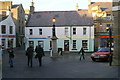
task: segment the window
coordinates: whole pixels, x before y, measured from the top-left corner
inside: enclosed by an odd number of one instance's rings
[[[6,25],[1,25],[2,34],[5,34],[6,32]]]
[[[13,26],[10,26],[9,30],[10,34],[13,34]]]
[[[6,11],[2,11],[2,16],[5,17],[6,15]]]
[[[2,41],[2,49],[5,49],[6,41],[5,39],[2,39],[1,43]]]
[[[42,49],[44,46],[44,41],[38,41],[38,45],[41,45]]]
[[[111,16],[111,14],[107,14],[107,16]]]
[[[82,40],[82,45],[83,49],[88,50],[88,40]]]
[[[39,35],[42,35],[42,29],[39,29]]]
[[[8,47],[13,47],[13,39],[8,39]]]
[[[73,28],[73,35],[76,35],[76,28]]]
[[[86,28],[83,28],[83,35],[86,35]]]
[[[34,41],[29,41],[29,47],[31,44],[34,48]]]
[[[76,40],[73,40],[73,49],[76,49]]]
[[[31,29],[29,29],[30,36],[31,35],[33,34],[33,30]]]
[[[65,27],[65,34],[67,37],[68,33],[68,27]]]

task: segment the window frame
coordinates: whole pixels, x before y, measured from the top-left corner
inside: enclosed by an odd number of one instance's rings
[[[42,30],[43,31],[40,27],[39,31],[39,35],[42,35],[43,34]]]
[[[88,50],[88,40],[82,40],[82,46],[84,50]],[[85,45],[85,46],[84,47],[84,45]]]
[[[86,35],[87,33],[87,28],[83,28],[83,35]]]
[[[1,25],[1,34],[6,34],[6,25]],[[3,31],[3,26],[5,29]]]
[[[76,28],[73,28],[73,35],[76,35]]]
[[[29,35],[33,35],[33,29],[29,29]]]
[[[72,45],[73,49],[76,49],[77,45],[76,47],[77,40],[73,40],[72,43],[73,41],[73,47]],[[75,42],[74,43],[74,41],[75,41]]]

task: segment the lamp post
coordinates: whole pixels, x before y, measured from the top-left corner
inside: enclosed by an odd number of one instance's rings
[[[109,28],[106,29],[109,31],[109,43],[110,47],[109,45],[110,49],[110,53],[109,59],[109,63],[110,67],[112,64],[112,49],[111,51],[112,45],[112,31],[110,26]]]
[[[53,18],[52,20],[53,24],[52,33],[52,39],[51,37],[52,41],[52,50],[53,54],[52,57],[53,57],[57,56],[57,41],[58,37],[57,39],[55,31],[55,26],[56,18]]]

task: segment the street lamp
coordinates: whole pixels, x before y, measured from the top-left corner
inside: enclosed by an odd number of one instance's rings
[[[58,37],[57,39],[55,31],[55,26],[56,18],[52,18],[53,25],[52,32],[52,39],[51,37],[52,41],[52,47],[53,57],[57,55],[57,41]]]
[[[110,49],[110,51],[109,62],[110,67],[112,64],[112,49],[111,51],[112,45],[112,32],[111,27],[107,27],[107,31],[109,31],[109,43],[110,47],[109,45]]]
[[[53,37],[56,37],[55,29],[55,25],[56,19],[54,18],[52,19],[53,25]]]

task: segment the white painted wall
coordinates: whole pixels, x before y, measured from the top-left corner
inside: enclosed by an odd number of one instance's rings
[[[49,51],[50,47],[49,43],[51,39],[47,36],[53,37],[52,36],[52,27],[26,27],[25,30],[25,34],[26,40],[25,38],[26,42],[26,49],[28,46],[28,41],[34,41],[34,46],[38,45],[37,44],[37,41],[39,40],[43,40],[44,42],[44,46],[45,44],[44,49],[45,51]],[[72,38],[73,40],[77,40],[77,51],[80,49],[82,40],[88,40],[88,44],[90,51],[93,51],[94,49],[94,26],[72,26],[72,32],[74,27],[75,29],[76,27],[76,35],[73,35],[72,33]],[[66,26],[62,27],[56,27],[56,36],[58,37],[57,44],[58,42],[57,46],[58,44],[57,48],[61,48],[61,46],[64,50],[64,40],[69,40],[70,42],[70,39],[66,37],[65,32],[65,27],[68,27],[68,35],[66,36],[70,37],[70,26]],[[29,35],[29,29],[33,29],[33,35]],[[83,35],[83,28],[86,28],[86,33],[87,31],[86,35]],[[42,29],[43,33],[43,35],[39,35],[39,29]],[[38,38],[40,37],[45,37],[46,39],[29,39],[32,38]],[[71,50],[72,48],[72,43],[70,43],[70,51],[73,51]]]

